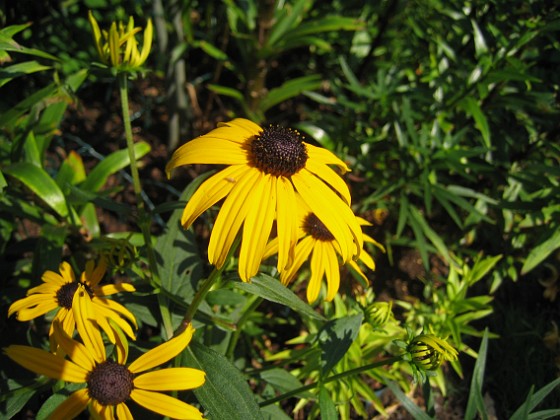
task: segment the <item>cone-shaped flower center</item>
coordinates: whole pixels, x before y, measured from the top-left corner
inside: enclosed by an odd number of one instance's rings
[[[102,405],[116,405],[124,402],[128,399],[133,388],[133,375],[125,366],[110,360],[108,360],[96,366],[89,375],[87,381],[89,396],[95,399]]]
[[[251,157],[252,164],[265,173],[277,176],[283,176],[288,177],[296,173],[304,167],[308,157],[306,148],[301,135],[297,130],[271,125],[254,138],[250,145]]]
[[[65,284],[57,291],[56,296],[59,306],[64,308],[71,309],[72,307],[72,301],[75,294],[81,283],[84,286],[90,297],[93,297],[94,295],[93,291],[86,285],[82,283],[75,282]]]
[[[325,226],[318,218],[315,214],[309,213],[305,218],[303,224],[303,230],[309,235],[318,240],[323,241],[333,241],[335,238],[331,233]]]

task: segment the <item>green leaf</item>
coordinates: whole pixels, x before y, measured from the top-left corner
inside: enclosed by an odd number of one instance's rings
[[[264,112],[274,106],[284,101],[300,94],[305,91],[317,90],[322,84],[320,75],[311,75],[297,78],[288,81],[284,83],[279,87],[270,90],[261,102],[261,111]]]
[[[309,122],[302,122],[294,125],[296,128],[310,136],[322,146],[327,149],[334,150],[335,146],[335,143],[324,129],[313,124]]]
[[[260,373],[260,378],[264,381],[269,384],[281,393],[285,393],[301,387],[304,385],[293,375],[288,371],[284,369],[276,368],[272,368],[274,369],[265,370]],[[313,395],[308,391],[303,391],[297,395],[303,398],[309,398]]]
[[[268,39],[266,40],[265,49],[274,47],[276,43],[280,41],[290,29],[296,26],[304,17],[305,9],[311,6],[312,1],[308,0],[298,0],[294,5],[286,4],[285,7],[279,8],[279,16],[276,16],[276,20],[270,32]]]
[[[227,54],[215,46],[208,42],[204,40],[202,40],[195,43],[195,47],[199,47],[200,48],[210,56],[215,59],[220,61],[224,61],[228,59],[228,58]]]
[[[61,165],[58,172],[55,177],[55,180],[62,190],[70,190],[70,187],[82,182],[86,179],[86,174],[85,169],[81,155],[74,151],[70,151],[70,152]]]
[[[208,412],[208,417],[215,420],[238,420],[264,419],[260,409],[246,379],[236,367],[224,356],[198,342],[191,342],[183,356],[188,366],[202,370],[206,373],[206,381],[204,385],[194,390],[195,395],[199,401]]]
[[[250,283],[236,282],[234,286],[249,293],[259,296],[267,300],[287,306],[302,316],[306,316],[313,319],[324,320],[322,316],[313,310],[311,306],[304,302],[288,288],[282,284],[276,279],[263,273],[259,273],[258,275],[252,278]]]
[[[3,169],[5,173],[15,178],[21,182],[57,213],[62,217],[68,216],[68,207],[64,195],[59,187],[56,183],[44,169],[40,168],[29,162],[20,162],[11,165]]]
[[[208,84],[207,86],[209,90],[216,93],[220,95],[227,96],[235,99],[242,103],[244,102],[244,98],[242,93],[238,90],[233,88],[228,87],[214,84]]]
[[[330,371],[344,356],[358,335],[363,319],[363,313],[359,314],[340,318],[330,321],[322,328],[318,335],[318,339],[321,349],[321,363],[322,367],[321,372],[323,376],[327,375]]]
[[[319,406],[322,420],[338,420],[338,415],[335,404],[329,394],[327,389],[321,385],[319,392]]]
[[[487,53],[488,49],[484,36],[477,23],[477,22],[471,19],[471,22],[473,29],[474,42],[476,55],[477,58]]]
[[[23,75],[41,71],[46,70],[53,67],[43,65],[35,61],[24,62],[15,64],[11,66],[0,68],[0,88],[15,78],[19,77]]]
[[[58,87],[53,83],[51,84],[29,96],[28,96],[23,100],[6,112],[0,114],[0,127],[4,127],[14,122],[18,118],[31,109],[31,107],[40,102],[53,95],[57,91]]]
[[[474,265],[464,278],[464,279],[470,287],[477,282],[485,276],[496,264],[502,257],[502,255],[498,255],[489,257],[476,261]]]
[[[124,149],[112,153],[97,164],[87,177],[85,181],[80,185],[80,188],[87,191],[98,191],[106,182],[109,176],[130,165],[128,150]],[[135,158],[138,160],[149,152],[151,148],[149,144],[145,142],[139,142],[134,145]]]
[[[528,273],[543,261],[553,252],[560,247],[560,227],[556,227],[556,230],[545,240],[533,248],[530,252],[522,267],[521,274],[524,275]]]
[[[397,399],[401,402],[402,406],[410,413],[415,420],[431,420],[432,418],[426,414],[426,413],[404,394],[397,384],[397,383],[387,380],[386,384],[393,393]]]
[[[480,132],[482,136],[484,146],[490,149],[492,145],[491,142],[490,130],[489,127],[488,122],[479,105],[477,100],[472,97],[466,96],[460,103],[460,105],[468,115],[472,116],[475,122],[475,126]]]
[[[473,372],[467,405],[464,418],[467,420],[471,420],[475,418],[477,410],[479,414],[485,413],[485,407],[482,392],[482,388],[484,380],[485,366],[487,357],[488,343],[488,329],[485,329],[482,341],[478,353],[478,355]]]

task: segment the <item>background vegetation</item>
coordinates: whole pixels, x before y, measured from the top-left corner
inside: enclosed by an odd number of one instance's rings
[[[183,189],[208,167],[192,167],[167,182],[162,169],[175,147],[234,117],[296,127],[312,141],[335,152],[353,167],[346,179],[352,191],[354,211],[374,224],[371,233],[388,251],[374,251],[377,269],[366,286],[347,273],[335,302],[295,308],[293,296],[273,299],[263,285],[267,270],[250,285],[224,279],[220,289],[210,294],[198,320],[205,346],[227,356],[261,403],[332,371],[343,372],[391,353],[391,341],[405,336],[404,326],[417,331],[428,325],[449,339],[462,353],[460,360],[433,380],[436,404],[412,382],[405,364],[359,376],[345,384],[325,384],[317,394],[303,392],[264,412],[273,418],[331,414],[331,400],[342,417],[365,418],[412,410],[396,390],[391,398],[385,392],[394,380],[422,410],[463,417],[475,404],[468,395],[473,372],[484,375],[476,390],[482,402],[476,409],[508,419],[528,397],[531,386],[540,389],[558,377],[560,366],[558,279],[560,260],[560,143],[559,116],[560,12],[554,2],[544,1],[311,1],[146,1],[90,0],[82,2],[7,2],[0,13],[0,263],[3,312],[49,269],[55,270],[63,258],[76,264],[117,246],[116,239],[135,247],[117,274],[132,279],[142,293],[122,299],[141,321],[140,339],[157,341],[162,327],[161,308],[147,298],[155,292],[142,273],[143,242],[134,217],[134,199],[126,156],[116,80],[99,69],[86,11],[93,10],[102,27],[132,15],[140,26],[151,16],[156,27],[154,45],[143,75],[130,84],[132,119],[146,207],[151,218],[163,287],[181,299],[168,303],[172,319],[178,320],[208,269],[204,254],[208,223],[199,223],[185,234],[176,228],[178,212],[198,180]],[[42,342],[45,334],[39,322],[33,328],[3,316],[1,346],[17,342]],[[359,309],[374,302],[391,302],[395,319],[379,328],[367,327]],[[335,331],[351,331],[355,337],[340,357],[328,354],[326,369],[321,354],[332,343],[326,323]],[[31,377],[1,359],[2,394],[19,388]],[[490,331],[485,369],[474,365],[484,328]],[[38,392],[24,401],[31,413],[38,411],[44,399]],[[560,407],[560,394],[556,388],[539,408]],[[4,403],[12,416],[21,410],[12,392]],[[174,269],[187,261],[189,277],[178,277]],[[305,281],[291,288],[298,296],[305,296]],[[260,306],[256,296],[276,303]],[[205,394],[196,397],[207,410]],[[181,251],[169,254],[179,242]]]

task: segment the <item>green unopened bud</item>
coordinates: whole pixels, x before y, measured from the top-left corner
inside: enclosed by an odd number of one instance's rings
[[[392,311],[392,302],[376,302],[367,306],[364,311],[365,319],[372,327],[376,328],[380,328],[384,326],[393,316]]]
[[[126,26],[121,22],[117,23],[113,22],[109,30],[100,30],[99,25],[90,10],[88,16],[93,32],[96,49],[101,61],[105,64],[119,71],[131,71],[138,70],[146,60],[151,49],[153,37],[153,24],[149,18],[144,32],[142,50],[138,50],[138,44],[135,35],[143,29],[139,27],[134,27],[134,21],[131,16]]]
[[[133,262],[137,260],[138,254],[135,246],[126,239],[124,238],[116,238],[102,237],[99,245],[100,249],[99,253],[103,256],[109,267],[119,271],[123,271],[130,266]]]
[[[432,371],[438,369],[443,360],[456,360],[458,353],[450,344],[434,335],[430,334],[422,334],[412,339],[412,341],[408,344],[407,349],[411,359],[410,362],[412,363],[421,370]]]

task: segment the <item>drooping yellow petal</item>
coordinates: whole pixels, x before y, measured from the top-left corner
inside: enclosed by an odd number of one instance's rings
[[[133,373],[139,373],[160,365],[168,361],[183,351],[187,346],[191,340],[194,330],[194,329],[190,323],[183,332],[164,343],[147,352],[131,363],[128,369]]]
[[[313,302],[318,298],[324,274],[326,260],[325,262],[324,248],[320,245],[323,244],[319,241],[316,241],[311,257],[310,266],[311,275],[308,283],[307,292],[307,299],[309,303]]]
[[[87,378],[89,372],[85,369],[68,360],[62,358],[40,349],[28,346],[15,345],[11,345],[4,349],[4,353],[11,359],[25,368],[40,375],[44,375],[50,378],[62,380],[75,383],[81,383],[86,382]]]
[[[189,390],[199,387],[205,383],[205,373],[201,370],[183,367],[177,367],[158,370],[144,373],[134,378],[134,387],[146,390],[155,391]]]
[[[111,312],[120,314],[125,317],[137,328],[137,324],[135,316],[125,307],[119,303],[113,300],[98,297],[94,297],[93,302],[96,307],[100,307],[105,310],[104,314],[109,317],[115,318]]]
[[[74,392],[67,398],[51,413],[50,418],[53,419],[72,419],[78,416],[87,406],[90,400],[87,388],[85,388]]]
[[[351,197],[350,192],[347,185],[341,177],[332,169],[328,166],[312,159],[308,159],[305,167],[307,170],[323,180],[338,192],[343,198],[347,205],[351,205]]]
[[[297,245],[295,251],[295,257],[292,263],[285,271],[281,272],[281,280],[282,284],[287,285],[293,280],[297,273],[300,268],[303,264],[308,258],[315,244],[316,240],[310,236],[307,236],[300,241]]]
[[[297,240],[298,227],[297,224],[297,218],[293,216],[298,213],[296,206],[296,194],[290,181],[284,177],[280,177],[276,179],[277,207],[277,235],[278,241],[277,248],[278,256],[277,269],[281,272],[290,264],[294,258],[294,251]]]
[[[359,276],[363,279],[366,284],[369,284],[369,280],[365,274],[356,262],[351,260],[348,263]],[[366,253],[364,252],[363,252],[362,255]]]
[[[340,268],[338,258],[336,253],[331,243],[323,242],[322,244],[323,250],[323,254],[325,270],[327,282],[327,292],[326,301],[332,301],[338,291],[340,283]]]
[[[245,174],[236,184],[224,202],[215,222],[210,239],[208,249],[208,256],[210,263],[219,268],[223,266],[229,251],[250,208],[245,204],[252,192],[259,177],[260,171],[247,168]]]
[[[101,258],[96,266],[95,262],[92,260],[88,260],[86,264],[86,268],[81,277],[81,282],[87,285],[92,288],[95,288],[103,278],[106,272],[107,268],[107,263],[105,259]]]
[[[117,404],[115,408],[116,414],[117,419],[122,420],[134,420],[134,419],[127,405],[123,403],[119,403],[121,404]]]
[[[138,389],[133,389],[131,393],[130,398],[140,405],[156,413],[176,419],[203,419],[202,414],[198,409],[188,404],[177,399],[164,394]]]
[[[18,319],[22,321],[27,321],[36,317],[44,314],[58,307],[58,303],[53,295],[34,294],[18,300],[12,303],[8,310],[8,317],[17,312],[18,314]],[[23,310],[26,309],[27,313]],[[32,313],[29,312],[31,309]]]
[[[212,132],[208,134],[189,141],[177,149],[173,154],[166,166],[166,172],[169,177],[172,170],[179,166],[191,164],[205,164],[246,165],[248,161],[247,153],[243,148],[241,144],[219,138],[211,137]]]
[[[74,272],[70,264],[64,261],[59,266],[59,271],[64,281],[63,283],[68,283],[75,282],[76,280]],[[48,281],[44,277],[50,272],[46,272],[42,277],[44,281]],[[50,280],[54,280],[54,276],[50,276]]]
[[[55,309],[58,305],[52,301],[47,301],[42,303],[31,308],[27,308],[21,309],[17,312],[17,320],[24,322],[34,319],[47,313]]]
[[[28,296],[35,294],[45,294],[52,295],[54,300],[57,291],[64,285],[62,282],[59,284],[57,284],[50,282],[47,283],[43,283],[39,285],[28,290],[26,294]]]
[[[145,31],[143,37],[143,44],[142,49],[137,65],[142,65],[146,61],[151,50],[153,37],[153,27],[152,20],[148,19]]]
[[[339,167],[343,172],[349,172],[350,168],[344,162],[331,152],[329,150],[306,143],[304,143],[306,147],[309,159],[308,158],[308,162],[312,160],[327,165],[335,165]]]
[[[229,194],[239,180],[247,171],[246,166],[232,166],[227,168],[212,176],[202,183],[189,200],[182,214],[181,224],[186,228],[190,226],[194,220],[200,216],[205,211],[224,197]]]
[[[56,341],[61,347],[65,354],[69,356],[74,363],[90,372],[92,371],[96,364],[96,362],[88,349],[82,344],[72,339],[63,329],[59,321],[55,323],[53,323],[54,337]]]
[[[105,349],[96,319],[96,315],[93,309],[93,305],[84,285],[80,285],[74,295],[72,303],[72,309],[76,322],[76,327],[81,338],[84,344],[89,350],[94,359],[99,363],[103,362],[106,358]]]
[[[248,210],[243,227],[243,238],[240,251],[238,268],[241,279],[246,282],[253,276],[257,274],[270,233],[274,219],[276,208],[276,189],[272,181],[272,176],[258,172],[254,189],[247,195],[247,199],[243,204]]]

